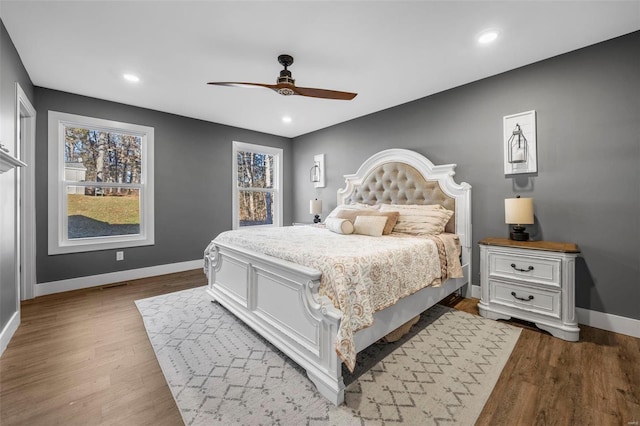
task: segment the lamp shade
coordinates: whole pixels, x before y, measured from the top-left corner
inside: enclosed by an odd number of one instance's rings
[[[534,215],[533,198],[521,198],[511,198],[505,199],[505,224],[516,224],[520,225],[525,224],[534,224]]]
[[[316,215],[320,215],[322,211],[322,201],[317,199],[313,199],[315,200],[310,200],[310,214]]]

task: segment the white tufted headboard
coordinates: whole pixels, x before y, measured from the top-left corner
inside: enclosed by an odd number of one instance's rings
[[[355,174],[345,176],[346,187],[337,191],[338,205],[348,204],[354,202],[369,204],[439,204],[455,213],[446,227],[446,231],[458,234],[462,247],[471,248],[471,186],[466,183],[457,184],[453,179],[456,164],[434,166],[432,162],[417,152],[404,149],[388,149],[373,155],[363,163]]]

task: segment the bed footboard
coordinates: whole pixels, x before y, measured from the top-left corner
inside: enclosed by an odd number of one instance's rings
[[[205,272],[208,278],[208,293],[213,300],[218,302],[306,370],[307,374],[322,395],[334,404],[339,405],[344,401],[344,385],[342,375],[341,363],[334,350],[338,328],[342,315],[327,297],[318,295],[321,273],[317,270],[250,251],[212,241],[204,252]]]
[[[335,405],[340,405],[344,400],[344,383],[342,375],[342,362],[335,352],[335,342],[342,314],[327,297],[318,295],[321,271],[219,242],[212,241],[204,252],[204,267],[208,280],[207,292],[212,299],[222,305],[306,370],[308,376],[323,396]],[[396,304],[374,314],[374,325],[355,333],[356,349],[360,351],[468,283],[469,265],[463,264],[464,278],[448,280],[439,287],[427,287],[401,300]]]

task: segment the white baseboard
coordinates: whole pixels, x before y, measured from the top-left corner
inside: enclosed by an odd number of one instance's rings
[[[479,285],[472,285],[471,287],[472,293],[472,297],[475,298],[480,299],[481,297],[481,286]]]
[[[12,316],[8,323],[0,333],[0,357],[7,347],[11,339],[18,328],[20,321],[20,311],[16,311]]]
[[[98,286],[102,285],[143,278],[197,269],[203,267],[203,259],[189,261],[155,266],[96,275],[35,284],[35,297],[62,292]]]
[[[640,338],[640,320],[590,310],[582,308],[576,308],[578,323],[597,328],[630,336]]]

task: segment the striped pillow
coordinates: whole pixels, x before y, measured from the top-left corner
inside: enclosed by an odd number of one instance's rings
[[[381,212],[390,211],[396,211],[400,214],[393,230],[395,232],[417,235],[436,235],[444,232],[445,227],[454,212],[446,209],[440,205],[385,205],[381,207]]]

